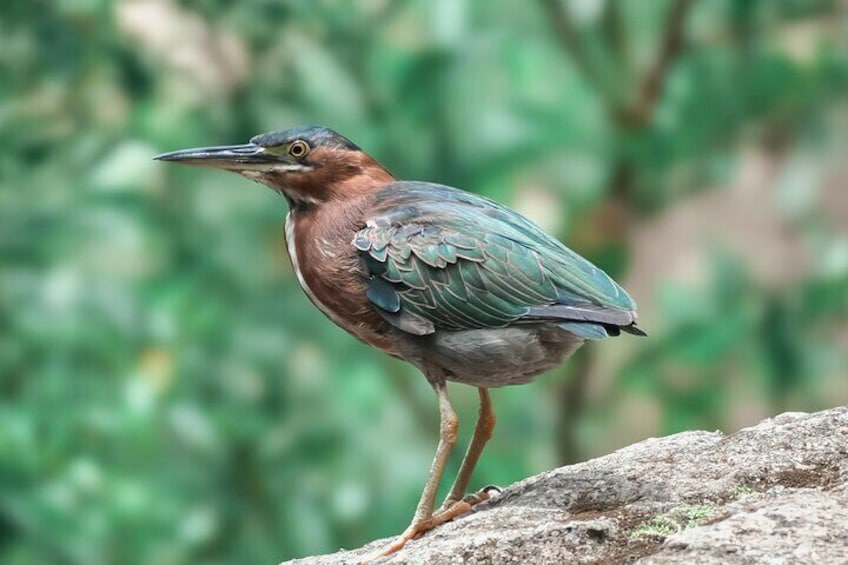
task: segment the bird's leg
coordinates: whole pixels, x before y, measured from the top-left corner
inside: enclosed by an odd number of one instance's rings
[[[478,417],[472,437],[456,478],[450,491],[435,517],[440,522],[447,521],[470,510],[473,505],[489,498],[490,487],[486,487],[479,492],[466,497],[465,493],[471,478],[474,469],[487,442],[491,438],[496,421],[496,417],[492,407],[488,389],[484,388],[478,388],[480,403]]]
[[[433,384],[439,399],[440,421],[440,437],[428,477],[411,523],[398,539],[382,551],[379,556],[385,556],[400,550],[409,540],[417,537],[433,528],[443,521],[434,521],[433,513],[437,491],[450,450],[457,441],[458,427],[458,418],[451,405],[447,396],[446,383],[442,381]]]

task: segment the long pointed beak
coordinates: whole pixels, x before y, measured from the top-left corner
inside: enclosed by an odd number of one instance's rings
[[[268,153],[260,146],[250,143],[242,145],[222,146],[186,149],[162,154],[155,156],[155,160],[175,162],[188,165],[233,169],[248,168],[252,165],[260,165],[278,162],[280,157]]]

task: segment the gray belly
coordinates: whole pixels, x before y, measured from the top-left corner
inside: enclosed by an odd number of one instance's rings
[[[529,326],[468,330],[454,332],[438,331],[434,334],[421,338],[419,345],[422,349],[425,373],[442,372],[447,380],[482,387],[494,387],[526,383],[538,374],[555,367],[582,345],[584,340],[555,326]]]

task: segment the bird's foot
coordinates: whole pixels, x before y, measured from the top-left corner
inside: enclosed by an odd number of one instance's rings
[[[359,561],[359,565],[366,565],[377,559],[388,556],[402,549],[408,541],[419,537],[432,529],[441,522],[435,523],[435,515],[428,519],[420,520],[414,520],[403,533],[402,533],[392,542],[383,548],[372,553],[363,558]]]
[[[434,514],[434,518],[449,513],[453,515],[439,523],[447,521],[467,512],[474,506],[493,497],[498,495],[502,492],[501,488],[495,485],[487,485],[475,493],[467,495],[461,500],[450,499],[446,499],[438,511]]]
[[[502,489],[493,485],[489,485],[477,492],[466,496],[461,500],[446,500],[439,509],[430,518],[414,520],[398,538],[382,549],[368,555],[359,561],[360,565],[368,564],[377,559],[388,556],[402,549],[408,541],[419,537],[438,526],[470,511],[474,505],[489,499],[501,493]]]

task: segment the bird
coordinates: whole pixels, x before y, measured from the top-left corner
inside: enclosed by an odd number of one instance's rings
[[[488,487],[466,496],[474,468],[492,434],[496,419],[488,389],[526,383],[561,363],[587,341],[627,334],[647,335],[637,324],[636,302],[611,277],[519,213],[491,199],[445,185],[397,179],[387,168],[345,136],[322,126],[301,126],[253,136],[247,144],[186,149],[158,155],[156,160],[227,170],[268,187],[286,200],[285,241],[294,275],[310,301],[330,320],[360,340],[419,369],[436,393],[439,411],[439,438],[431,468],[409,526],[379,553],[386,556],[400,549],[409,541],[470,510],[473,505],[498,491]],[[478,388],[479,413],[467,450],[445,501],[436,509],[436,496],[449,454],[457,441],[459,420],[447,396],[448,381]]]

